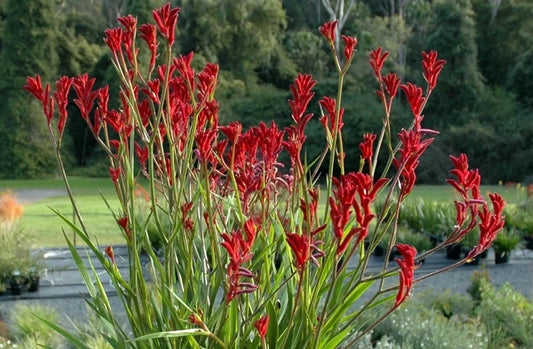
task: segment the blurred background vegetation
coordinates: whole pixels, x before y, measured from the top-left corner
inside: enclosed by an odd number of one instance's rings
[[[222,122],[238,120],[249,126],[261,120],[287,126],[291,121],[288,105],[289,87],[298,72],[313,74],[318,81],[315,102],[324,96],[335,94],[336,77],[331,56],[318,31],[319,25],[331,19],[325,3],[334,6],[342,2],[346,10],[343,33],[358,36],[358,51],[347,82],[344,99],[347,149],[356,149],[363,133],[379,130],[383,113],[374,91],[377,87],[368,64],[368,52],[380,46],[392,52],[384,71],[395,71],[406,80],[422,84],[421,51],[437,50],[448,62],[426,110],[425,126],[441,131],[435,144],[423,158],[419,173],[421,183],[442,183],[452,165],[447,155],[469,152],[472,167],[479,167],[487,184],[502,181],[533,182],[533,2],[525,0],[262,0],[173,0],[171,4],[182,7],[178,27],[178,49],[180,53],[196,52],[196,67],[212,60],[221,66],[220,87],[218,91]],[[56,165],[39,105],[21,88],[27,75],[41,74],[46,81],[54,81],[61,75],[76,75],[86,72],[97,78],[98,84],[118,84],[103,38],[105,28],[118,26],[116,17],[132,13],[138,17],[140,23],[152,21],[151,10],[162,5],[163,0],[0,0],[0,140],[0,179],[54,177]],[[71,174],[87,176],[106,176],[108,166],[86,127],[73,107],[63,151]],[[307,148],[308,158],[312,159],[322,150],[324,139],[322,128],[316,117],[310,126]],[[410,124],[410,114],[401,97],[392,115],[393,126],[397,131]],[[347,155],[352,169],[357,168],[359,155],[356,151]],[[313,111],[318,116],[319,110],[316,102]]]

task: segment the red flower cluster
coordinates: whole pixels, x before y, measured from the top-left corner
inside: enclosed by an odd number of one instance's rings
[[[370,133],[366,133],[368,134],[364,134],[363,139],[359,146],[361,153],[361,158],[365,161],[371,162],[372,160],[374,149],[374,143],[377,137],[376,134]]]
[[[438,59],[438,51],[431,51],[427,53],[425,52],[422,53],[423,57],[423,62],[424,76],[428,84],[430,90],[434,89],[437,84],[438,78],[446,63],[446,61],[442,59]]]
[[[505,224],[505,219],[503,215],[503,211],[506,203],[500,195],[495,193],[496,194],[488,194],[492,202],[493,212],[491,212],[487,204],[483,205],[483,209],[479,212],[480,222],[479,226],[480,234],[479,242],[469,253],[466,260],[471,260],[483,252],[490,248],[497,236],[502,230]]]
[[[391,53],[387,51],[383,52],[383,48],[379,47],[378,49],[374,50],[370,53],[370,64],[373,70],[376,77],[377,77],[380,81],[382,76],[381,72],[384,64],[387,58],[390,54]]]
[[[486,202],[482,197],[480,188],[481,182],[481,177],[478,170],[473,170],[469,169],[468,158],[466,154],[462,154],[458,157],[450,156],[455,165],[455,169],[449,172],[458,178],[456,179],[448,179],[447,182],[453,186],[461,197],[461,201],[455,201],[456,210],[457,214],[456,219],[456,227],[445,242],[448,244],[459,241],[463,238],[475,228],[479,218],[479,224],[480,236],[479,243],[468,254],[467,259],[471,260],[484,251],[490,248],[498,233],[503,229],[505,222],[503,211],[506,203],[502,197],[498,194],[489,194],[493,208],[492,212]],[[479,205],[482,205],[482,210],[479,209]]]
[[[399,151],[400,159],[394,158],[394,164],[401,173],[402,180],[400,197],[402,199],[409,195],[412,191],[416,182],[416,170],[420,162],[420,158],[434,140],[433,138],[422,139],[422,133],[415,130],[403,130],[398,134],[403,147]]]
[[[69,93],[74,79],[65,76],[61,77],[56,83],[56,88],[53,94],[53,98],[51,95],[51,87],[49,83],[43,88],[41,77],[37,75],[34,77],[28,77],[26,81],[26,85],[23,86],[23,89],[31,93],[40,101],[50,129],[51,129],[52,121],[54,117],[55,108],[55,104],[58,104],[59,114],[59,120],[58,125],[59,139],[63,136],[65,126],[68,116],[67,110]]]
[[[370,175],[360,172],[344,175],[339,179],[334,178],[336,188],[333,192],[334,196],[329,198],[331,209],[330,214],[333,226],[333,230],[337,241],[337,255],[344,253],[355,236],[358,236],[356,246],[366,238],[371,221],[375,216],[371,209],[371,205],[376,199],[379,192],[389,180],[385,178],[380,179],[374,184],[373,179]],[[345,230],[351,218],[353,208],[358,226],[353,228],[346,234]]]
[[[242,232],[238,230],[231,234],[224,233],[220,235],[224,240],[221,244],[228,252],[230,260],[228,268],[229,285],[227,295],[227,301],[230,302],[239,295],[245,293],[250,293],[256,290],[257,286],[252,283],[240,281],[242,277],[252,278],[256,277],[251,271],[243,266],[243,265],[251,260],[253,256],[252,249],[256,237],[257,227],[251,218],[245,224],[245,237]]]
[[[264,340],[267,334],[270,321],[270,315],[267,315],[260,318],[260,319],[256,321],[255,326],[262,340]]]
[[[157,10],[153,10],[153,16],[162,35],[167,39],[170,46],[174,45],[175,37],[175,33],[178,20],[178,16],[181,8],[172,8],[169,2]]]
[[[338,22],[337,21],[334,21],[325,23],[321,26],[319,28],[320,33],[327,39],[330,44],[330,45],[334,45],[336,38],[337,26]]]
[[[457,215],[456,216],[456,227],[447,239],[446,243],[452,243],[460,241],[470,232],[474,229],[477,223],[477,218],[480,204],[485,204],[480,188],[481,182],[481,177],[478,170],[469,169],[468,158],[466,154],[462,154],[458,157],[450,156],[456,168],[449,172],[458,179],[447,179],[447,182],[454,187],[461,197],[461,201],[456,200],[455,203]]]
[[[414,278],[414,273],[417,268],[415,262],[417,251],[415,247],[405,244],[399,244],[395,247],[400,253],[404,259],[395,258],[400,268],[400,281],[399,290],[396,298],[395,307],[397,307],[401,304],[407,300],[410,295],[413,286]]]

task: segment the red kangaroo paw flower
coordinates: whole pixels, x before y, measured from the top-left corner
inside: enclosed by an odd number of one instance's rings
[[[400,268],[400,281],[399,290],[396,298],[395,307],[397,307],[405,301],[410,295],[412,288],[414,280],[414,272],[417,267],[415,264],[415,259],[417,254],[417,250],[412,246],[405,244],[399,244],[395,246],[401,254],[403,259],[395,258]]]
[[[438,55],[438,51],[431,51],[427,53],[422,51],[423,61],[424,76],[429,85],[429,89],[434,89],[437,84],[438,78],[446,63],[446,60],[441,59],[437,59]]]
[[[332,21],[334,22],[327,22],[325,23],[321,26],[319,28],[320,33],[326,38],[331,45],[335,44],[337,27],[338,22],[336,21]]]
[[[383,52],[382,46],[370,53],[370,64],[372,68],[374,71],[376,77],[381,77],[381,71],[385,62],[387,58],[390,54],[391,53],[387,51]]]
[[[344,54],[348,62],[352,59],[353,55],[356,52],[355,47],[357,46],[358,42],[357,38],[349,36],[343,35],[342,34],[342,38],[345,44]]]
[[[157,10],[153,10],[153,16],[161,33],[168,41],[170,46],[174,45],[175,37],[175,33],[178,20],[178,16],[181,10],[180,8],[172,8],[170,3],[167,3]]]

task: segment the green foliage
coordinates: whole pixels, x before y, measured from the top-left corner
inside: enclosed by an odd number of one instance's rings
[[[419,253],[423,253],[421,252],[428,251],[432,247],[432,243],[429,236],[422,233],[417,233],[408,228],[400,228],[398,234],[398,242],[408,244],[415,247]]]
[[[39,73],[45,78],[49,79],[54,76],[58,61],[56,46],[56,24],[53,3],[42,0],[34,1],[25,0],[21,1],[9,1],[6,11],[6,19],[3,24],[2,50],[0,54],[0,93],[4,101],[0,107],[0,137],[4,145],[0,159],[0,178],[33,178],[52,173],[55,163],[42,116],[36,103],[30,103],[31,97],[21,89],[27,75]]]
[[[422,199],[419,199],[415,201],[407,201],[402,207],[400,218],[400,224],[405,225],[415,232],[424,233],[439,237],[443,237],[452,231],[455,223],[455,209],[453,204],[433,201],[429,202]]]
[[[476,304],[477,306],[481,302],[482,298],[482,291],[483,285],[489,285],[491,282],[490,274],[484,265],[481,269],[474,271],[471,278],[471,283],[467,290],[468,293]]]
[[[511,204],[507,206],[505,210],[506,218],[506,228],[519,231],[523,235],[533,235],[533,203],[530,199],[516,204]]]
[[[453,316],[449,318],[441,310],[433,308],[434,304],[444,300],[442,299],[435,301],[430,301],[431,307],[424,300],[420,301],[414,300],[398,310],[391,316],[384,321],[376,330],[374,336],[377,338],[386,335],[396,343],[401,344],[401,348],[405,349],[426,348],[486,348],[487,343],[486,338],[487,334],[482,324],[473,318],[466,321],[460,316]],[[451,308],[459,310],[458,307],[468,302],[463,299],[459,302],[457,298],[446,300],[452,303]],[[453,298],[457,296],[453,294]]]
[[[496,289],[488,283],[482,281],[481,288],[481,302],[477,308],[477,314],[486,327],[489,343],[489,348],[501,348],[506,347],[529,348],[533,347],[533,307],[533,303],[512,288],[511,284],[505,283],[500,289]]]
[[[42,261],[41,256],[32,254],[30,248],[31,244],[26,233],[22,231],[17,223],[12,223],[5,221],[0,221],[0,246],[2,246],[2,252],[0,255],[0,288],[5,290],[9,287],[9,283],[15,271],[19,272],[23,283],[28,281],[31,273],[35,271],[39,272],[42,268]]]
[[[61,336],[50,327],[41,321],[40,317],[49,320],[47,321],[57,322],[59,318],[57,311],[49,306],[42,305],[38,303],[34,304],[26,304],[22,303],[17,305],[13,311],[13,319],[12,317],[14,332],[18,346],[25,349],[36,348],[42,346],[50,346],[54,348],[61,348],[63,343]]]
[[[288,54],[297,67],[299,72],[313,74],[319,76],[328,68],[326,62],[330,59],[323,47],[323,41],[315,30],[302,29],[294,32],[287,32],[284,46]]]
[[[479,65],[482,72],[490,84],[496,84],[502,86],[508,86],[522,94],[532,93],[520,88],[527,86],[514,86],[510,83],[516,79],[520,79],[520,74],[524,71],[531,70],[530,64],[522,65],[533,44],[533,4],[527,0],[501,1],[497,8],[494,1],[476,0],[472,3],[476,12],[479,54]]]
[[[426,124],[441,130],[450,125],[463,125],[467,120],[465,112],[473,110],[477,107],[484,92],[483,79],[478,67],[476,37],[474,13],[471,7],[470,0],[446,1],[435,1],[433,8],[432,24],[429,30],[429,34],[425,42],[425,50],[437,50],[447,62],[444,72],[439,79],[438,93],[432,97],[426,112],[431,115],[438,115],[441,119],[437,121],[434,117],[427,120]]]
[[[506,229],[498,235],[493,244],[494,250],[498,252],[503,252],[507,253],[517,248],[522,240],[522,237],[514,230]]]
[[[181,43],[183,52],[194,51],[200,53],[209,61],[216,62],[220,64],[222,70],[230,70],[239,78],[245,81],[253,82],[256,69],[266,65],[272,65],[272,60],[278,51],[286,24],[285,14],[280,1],[276,0],[261,1],[249,0],[236,2],[229,0],[206,0],[188,1],[184,0],[181,5],[183,12],[187,14],[183,19],[184,33]]]
[[[249,92],[244,96],[231,99],[222,108],[221,113],[224,120],[229,122],[238,120],[242,122],[244,127],[247,128],[253,125],[257,125],[260,120],[268,124],[274,121],[281,127],[287,126],[291,121],[289,105],[284,103],[279,103],[280,100],[285,101],[289,99],[290,95],[284,90],[280,90],[270,85],[259,85],[247,91]]]

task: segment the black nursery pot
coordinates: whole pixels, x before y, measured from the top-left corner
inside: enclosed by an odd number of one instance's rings
[[[28,292],[35,292],[39,291],[39,286],[40,278],[37,277],[30,280],[28,288]]]
[[[461,259],[462,246],[459,244],[453,244],[446,247],[446,258],[448,259],[452,259],[456,260]]]
[[[510,254],[509,252],[505,252],[495,251],[495,264],[499,264],[508,263]]]
[[[10,286],[11,295],[21,295],[22,293],[22,285],[13,283]]]

